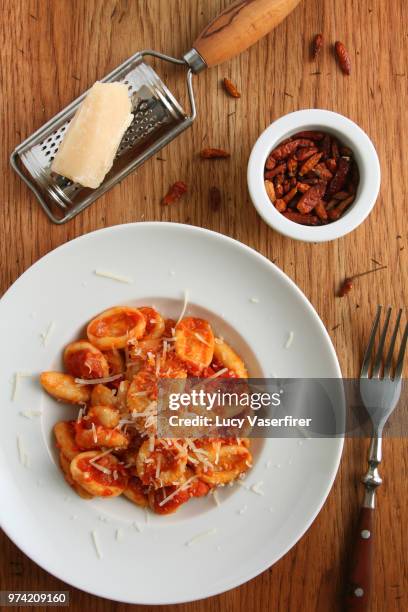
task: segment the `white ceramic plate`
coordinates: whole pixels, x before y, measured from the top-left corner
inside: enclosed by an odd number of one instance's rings
[[[56,421],[76,414],[76,410],[56,403],[42,393],[36,378],[21,378],[15,399],[11,401],[14,372],[39,372],[59,365],[61,348],[78,334],[86,321],[102,310],[118,303],[154,303],[168,316],[180,314],[185,288],[191,293],[189,312],[209,315],[218,333],[247,355],[251,375],[290,377],[339,377],[341,373],[333,346],[316,312],[293,282],[261,255],[234,240],[203,229],[169,223],[140,223],[113,227],[86,235],[51,252],[25,272],[0,301],[0,386],[2,413],[0,464],[2,500],[0,507],[1,525],[12,540],[40,566],[71,585],[99,596],[130,603],[165,604],[200,599],[228,590],[256,576],[280,558],[299,540],[319,511],[333,483],[342,451],[342,439],[268,440],[255,442],[255,465],[247,477],[248,486],[263,480],[264,496],[238,486],[222,490],[220,507],[210,498],[190,501],[177,514],[164,517],[148,514],[124,499],[82,501],[68,488],[58,468],[50,430]],[[132,285],[94,275],[96,268],[133,278]],[[95,530],[103,558],[97,558],[90,531]],[[27,419],[20,412],[40,410],[43,414]],[[295,333],[290,349],[285,348],[289,330]],[[207,536],[186,545],[195,536],[209,532]],[[45,347],[40,334],[50,330]]]

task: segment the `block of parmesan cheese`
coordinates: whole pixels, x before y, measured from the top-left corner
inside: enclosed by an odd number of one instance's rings
[[[122,138],[133,119],[131,112],[131,102],[128,96],[127,86],[120,83],[106,83],[96,82],[92,87],[71,121],[51,166],[51,170],[86,187],[97,188],[102,182],[105,176],[112,166],[114,158]]]

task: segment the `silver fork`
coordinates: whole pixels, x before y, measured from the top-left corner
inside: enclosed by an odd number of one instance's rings
[[[408,322],[406,325],[393,374],[392,373],[393,356],[403,309],[399,310],[384,364],[383,377],[380,378],[384,350],[392,309],[388,308],[385,321],[381,331],[378,349],[374,356],[374,345],[377,332],[379,328],[382,307],[378,306],[376,315],[362,365],[360,377],[360,392],[363,403],[370,417],[372,424],[372,434],[368,458],[368,469],[362,480],[365,487],[365,494],[358,522],[358,526],[347,588],[345,611],[368,611],[369,607],[372,577],[373,539],[375,497],[376,489],[382,482],[378,469],[382,456],[382,437],[383,429],[389,417],[397,405],[401,394],[403,362],[407,344],[408,330]]]

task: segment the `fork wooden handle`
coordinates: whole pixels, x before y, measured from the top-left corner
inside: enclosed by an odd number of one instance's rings
[[[227,8],[207,26],[194,43],[193,47],[198,51],[208,67],[217,65],[241,53],[268,33],[275,27],[293,10],[300,0],[238,0]]]
[[[367,612],[369,609],[371,592],[373,564],[374,534],[374,508],[362,507],[360,512],[357,531],[355,535],[354,546],[348,580],[346,596],[345,611],[350,612]]]

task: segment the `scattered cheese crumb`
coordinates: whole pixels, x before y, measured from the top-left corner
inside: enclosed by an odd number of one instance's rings
[[[241,480],[239,479],[238,479],[235,481],[236,483],[237,484],[243,488],[247,489],[247,490],[249,489],[248,485]]]
[[[216,549],[219,553],[222,549],[220,545],[219,544],[216,548]]]
[[[219,377],[223,375],[224,373],[228,372],[228,368],[224,367],[226,368],[223,368],[211,376],[206,379],[206,381],[208,381]]]
[[[96,554],[99,559],[102,559],[103,557],[99,544],[98,535],[96,531],[97,530],[92,530],[91,533],[91,535]]]
[[[44,347],[46,346],[51,335],[55,328],[55,322],[52,321],[49,325],[46,331],[41,333],[40,336],[42,340],[42,343]]]
[[[217,533],[217,530],[218,529],[214,528],[207,531],[197,535],[189,540],[184,544],[187,546],[191,546],[193,545],[200,540],[206,537],[213,535]]]
[[[255,304],[259,303],[259,298],[255,297],[251,297],[250,300],[250,302]]]
[[[169,269],[169,275],[171,276],[175,276],[176,273],[174,269]]]
[[[265,464],[265,466],[266,468],[270,468],[272,464],[272,460],[268,460]]]
[[[71,520],[75,520],[78,519],[78,515],[71,515],[70,518]]]
[[[95,270],[94,272],[96,276],[102,277],[128,284],[133,284],[133,279],[129,277],[124,276],[115,274],[110,272],[111,271],[99,270]]]
[[[27,463],[28,461],[26,450],[25,450],[23,442],[21,435],[17,435],[17,447],[19,458],[20,463],[26,467],[28,467]]]
[[[217,506],[220,506],[221,504],[220,500],[219,500],[217,491],[214,488],[213,493],[213,497],[214,501]]]
[[[117,528],[115,534],[115,539],[118,541],[122,539],[123,539],[123,530],[121,528]]]
[[[178,325],[183,318],[185,314],[186,311],[189,298],[189,290],[187,289],[185,289],[184,294],[184,301],[182,310],[180,315],[177,321],[176,326]]]
[[[32,419],[34,417],[40,416],[42,415],[42,411],[36,410],[38,411],[29,410],[27,411],[20,411],[20,415],[28,419]]]
[[[290,331],[288,335],[288,337],[287,341],[285,345],[285,349],[289,349],[291,347],[294,337],[294,332],[292,331]]]
[[[241,515],[242,515],[247,511],[247,507],[246,505],[244,506],[239,510],[238,509],[238,514]]]
[[[11,401],[15,401],[17,397],[19,387],[20,379],[23,378],[27,377],[29,378],[33,376],[33,374],[28,372],[17,372],[14,374],[13,383],[13,387],[12,392]]]
[[[139,532],[140,533],[144,532],[143,531],[143,528],[139,523],[135,522],[132,523],[132,524],[135,530]]]
[[[259,482],[252,485],[251,490],[253,492],[258,495],[264,496],[263,495],[265,494],[263,490],[262,491],[263,481],[259,481]]]

